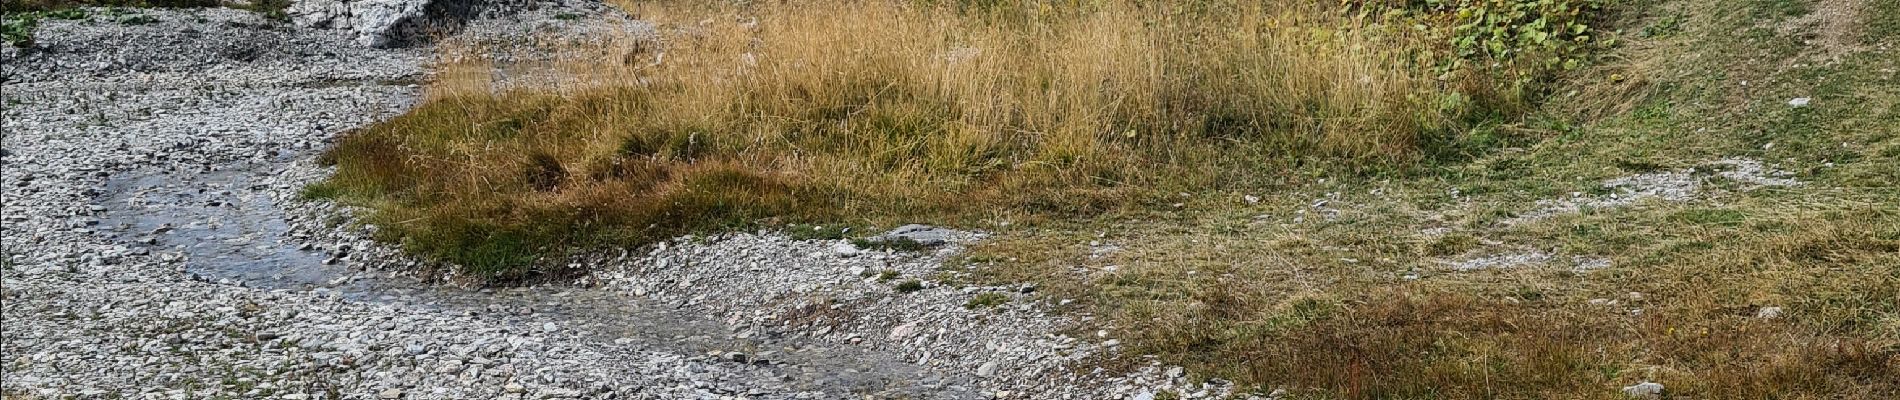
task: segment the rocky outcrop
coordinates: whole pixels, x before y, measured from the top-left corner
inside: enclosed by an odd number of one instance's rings
[[[423,33],[423,28],[433,24],[443,24],[448,22],[431,16],[431,10],[443,8],[433,3],[457,2],[462,0],[302,0],[293,4],[288,11],[294,23],[301,27],[316,28],[345,29],[353,33],[356,43],[372,47],[390,47],[408,42],[414,37]]]

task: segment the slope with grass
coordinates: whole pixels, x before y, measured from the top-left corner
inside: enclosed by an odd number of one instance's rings
[[[1893,2],[1753,2],[1651,1],[1625,5],[1623,44],[1598,65],[1569,76],[1543,107],[1518,121],[1478,127],[1467,135],[1487,143],[1469,162],[1437,163],[1414,175],[1330,175],[1257,191],[1208,193],[1183,200],[1185,210],[1074,223],[1013,237],[974,252],[967,268],[1001,280],[1048,282],[1046,291],[1083,300],[1082,310],[1112,316],[1112,326],[1148,352],[1204,373],[1322,398],[1623,398],[1618,389],[1646,381],[1663,383],[1668,395],[1692,398],[1890,398],[1900,394],[1900,154],[1900,57],[1894,57],[1900,5]]]
[[[1900,392],[1900,120],[1900,3],[1884,0],[1637,0],[1606,2],[1475,0],[1311,6],[1300,2],[1140,4],[822,2],[733,6],[631,3],[622,7],[660,24],[661,38],[573,48],[545,63],[498,65],[476,60],[450,65],[416,112],[347,137],[327,157],[339,174],[307,193],[369,208],[387,238],[490,279],[520,278],[541,258],[572,249],[637,245],[685,233],[796,222],[878,225],[927,221],[998,232],[960,262],[970,284],[1036,282],[1042,295],[1098,322],[1093,326],[1195,374],[1315,398],[1620,398],[1620,388],[1651,380],[1690,398],[1891,398]]]
[[[753,224],[762,219],[889,224],[912,218],[967,225],[1017,218],[1041,219],[1145,208],[1177,192],[1273,184],[1317,164],[1340,164],[1339,170],[1397,170],[1419,162],[1475,120],[1516,112],[1537,77],[1576,61],[1575,51],[1595,44],[1584,24],[1596,7],[1587,2],[1544,2],[1497,23],[1451,6],[1316,6],[1299,2],[1240,3],[1215,1],[1162,5],[1116,2],[1058,7],[1025,3],[935,5],[884,0],[736,6],[630,3],[624,7],[661,25],[660,39],[633,38],[608,46],[571,46],[547,63],[499,66],[474,58],[457,58],[418,111],[347,137],[326,159],[340,166],[337,177],[310,192],[372,207],[394,240],[491,278],[517,276],[538,258],[562,248],[600,244],[635,245],[684,233]],[[1513,31],[1506,36],[1414,27],[1463,22]],[[1445,37],[1468,38],[1466,46],[1444,45]],[[1463,52],[1495,63],[1464,63]],[[1518,35],[1540,34],[1536,45]]]

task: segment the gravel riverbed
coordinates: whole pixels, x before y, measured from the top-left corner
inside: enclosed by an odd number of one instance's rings
[[[311,161],[340,132],[398,114],[417,100],[433,53],[429,48],[369,49],[337,31],[297,29],[237,10],[140,10],[151,19],[138,25],[94,20],[46,21],[36,34],[42,50],[6,50],[0,189],[5,264],[0,273],[4,334],[0,355],[5,394],[51,398],[493,398],[780,399],[893,398],[1150,399],[1163,390],[1193,398],[1226,396],[1219,382],[1188,382],[1180,370],[1154,364],[1126,374],[1096,369],[1095,359],[1120,356],[1112,336],[1066,337],[1080,317],[1055,315],[1031,287],[963,287],[934,283],[947,259],[982,234],[952,231],[948,244],[922,253],[860,252],[837,240],[794,240],[774,232],[733,233],[576,257],[592,274],[568,284],[473,290],[402,275],[419,262],[368,238],[371,227],[352,222],[352,209],[299,199],[299,190],[328,172]],[[557,3],[526,17],[515,15],[472,22],[466,36],[548,23],[546,15],[570,16]],[[971,297],[999,292],[1011,300],[995,308],[965,308]],[[907,294],[892,283],[914,278],[925,285]],[[614,21],[598,4],[574,8]]]

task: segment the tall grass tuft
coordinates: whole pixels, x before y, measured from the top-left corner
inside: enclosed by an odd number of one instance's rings
[[[489,275],[514,274],[536,253],[578,244],[625,244],[772,217],[794,220],[924,218],[949,222],[1006,213],[1058,215],[1107,211],[1178,191],[1269,180],[1297,161],[1312,160],[1360,165],[1392,165],[1416,160],[1422,139],[1454,127],[1470,108],[1452,84],[1433,72],[1436,54],[1405,30],[1382,27],[1345,9],[1294,2],[1093,2],[1058,6],[1027,2],[826,1],[718,6],[628,1],[622,7],[658,25],[658,38],[630,37],[600,45],[561,47],[550,62],[499,66],[471,57],[446,65],[424,104],[406,115],[346,137],[330,156],[341,168],[331,183],[348,200],[373,208],[395,239]]]

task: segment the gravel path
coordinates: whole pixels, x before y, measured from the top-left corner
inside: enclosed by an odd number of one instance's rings
[[[1148,398],[1165,389],[1197,398],[1224,395],[1221,384],[1188,383],[1178,370],[1152,365],[1125,376],[1087,367],[1091,358],[1117,353],[1109,337],[1073,338],[1060,334],[1077,321],[1043,312],[1047,302],[1025,287],[952,287],[931,283],[947,258],[981,235],[962,233],[934,252],[910,254],[840,251],[841,241],[799,241],[769,232],[686,238],[643,249],[614,251],[574,259],[598,272],[570,285],[475,290],[425,284],[399,274],[418,262],[367,238],[370,227],[350,223],[353,210],[297,199],[297,190],[327,173],[309,160],[339,132],[399,113],[415,100],[431,53],[428,49],[367,50],[334,32],[295,30],[237,10],[144,11],[157,21],[138,25],[81,21],[47,21],[38,34],[43,51],[5,51],[5,136],[0,138],[5,260],[0,279],[5,338],[0,347],[5,393],[50,397],[207,398],[636,398],[650,399],[785,398]],[[472,24],[472,34],[546,22],[546,18],[516,16]],[[874,276],[887,269],[928,283],[922,291],[901,293]],[[964,308],[979,293],[1001,293],[1013,300],[998,308]]]

